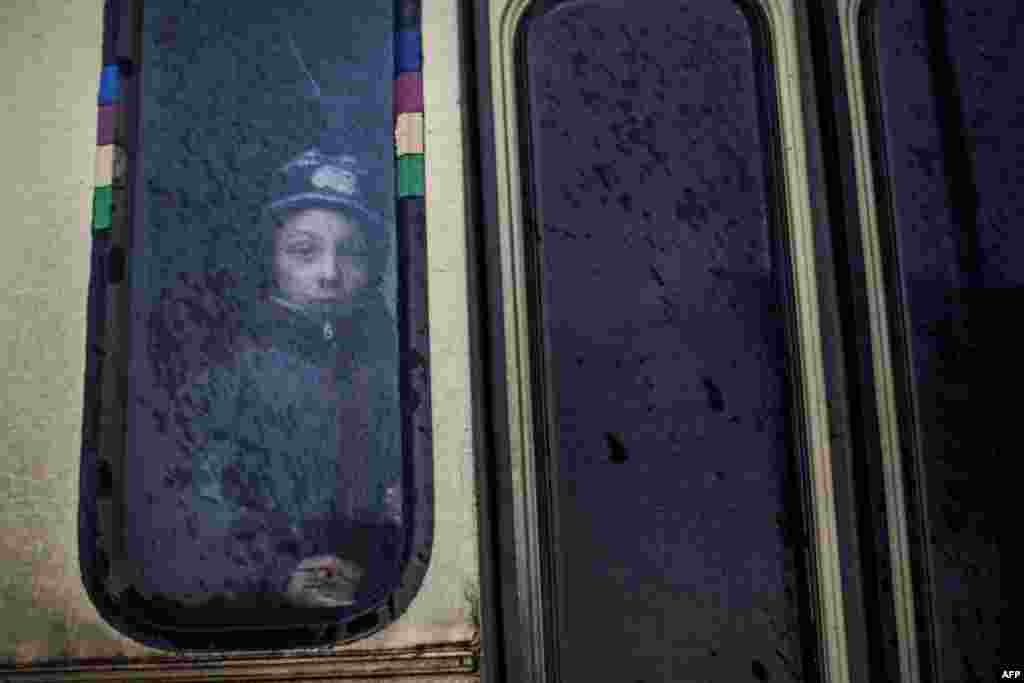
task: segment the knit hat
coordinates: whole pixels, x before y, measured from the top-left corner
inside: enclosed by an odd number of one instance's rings
[[[308,208],[347,209],[372,223],[379,224],[383,222],[382,216],[370,207],[364,184],[368,172],[355,156],[346,154],[332,155],[326,154],[312,147],[281,167],[275,175],[271,188],[268,208],[276,212]]]

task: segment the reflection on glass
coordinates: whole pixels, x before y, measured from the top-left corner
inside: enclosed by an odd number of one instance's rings
[[[384,221],[367,205],[358,181],[365,173],[353,155],[327,156],[314,148],[281,168],[264,241],[272,275],[268,290],[254,310],[261,318],[235,342],[227,360],[202,372],[183,388],[176,403],[175,419],[189,426],[182,444],[190,459],[195,523],[231,540],[233,557],[258,570],[258,590],[284,593],[291,603],[303,606],[353,605],[356,588],[372,560],[369,550],[347,541],[358,524],[380,525],[397,522],[398,508],[385,509],[379,492],[397,492],[397,481],[371,477],[379,461],[397,458],[396,432],[385,428],[396,405],[392,343],[394,324],[372,282],[380,282],[387,259]]]
[[[338,607],[354,613],[373,606],[398,585],[407,511],[403,509],[396,313],[394,155],[391,125],[393,3],[338,4],[312,0],[272,4],[202,3],[188,5],[152,0],[143,9],[140,195],[131,279],[133,334],[125,487],[125,551],[136,572],[131,583],[147,599],[163,598],[176,607]]]

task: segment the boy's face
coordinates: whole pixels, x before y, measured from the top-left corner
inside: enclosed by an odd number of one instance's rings
[[[330,210],[315,208],[293,212],[275,232],[273,267],[275,282],[283,299],[297,306],[331,306],[349,304],[368,284],[368,245],[365,233],[360,225],[343,214]]]

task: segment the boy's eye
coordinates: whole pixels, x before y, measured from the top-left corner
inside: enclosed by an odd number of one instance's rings
[[[294,245],[287,247],[286,252],[290,255],[306,259],[313,258],[317,252],[316,246],[301,244],[299,245]]]

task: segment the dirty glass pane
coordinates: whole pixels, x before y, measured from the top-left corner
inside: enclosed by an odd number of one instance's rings
[[[130,275],[132,316],[123,538],[132,573],[126,579],[144,599],[170,609],[209,608],[205,623],[249,623],[244,608],[271,607],[284,620],[291,610],[329,606],[350,615],[377,604],[397,585],[404,538],[396,309],[394,159],[391,100],[394,74],[392,2],[181,2],[177,0],[145,0],[142,19],[141,137]]]
[[[805,680],[808,641],[801,633],[802,571],[798,563],[801,522],[792,469],[797,457],[789,423],[790,401],[784,328],[780,227],[772,217],[773,187],[769,180],[771,77],[756,22],[732,1],[569,3],[529,19],[525,31],[532,237],[542,304],[538,313],[551,399],[552,453],[561,499],[557,510],[565,628],[563,680],[670,681],[697,680]]]
[[[925,645],[936,657],[935,681],[986,680],[1017,654],[1019,637],[1009,621],[1022,604],[1005,556],[1017,535],[1010,466],[1019,449],[1014,425],[1020,420],[1015,401],[1005,402],[1002,390],[1022,378],[1020,351],[1024,339],[1011,322],[1024,303],[1024,234],[1018,226],[1024,212],[1021,107],[1024,91],[1014,67],[1024,56],[1024,43],[1019,36],[1019,7],[1012,3],[885,2],[869,5],[866,61],[876,69],[867,86],[879,88],[879,111],[875,112],[880,155],[883,227],[895,247],[891,296],[903,294],[904,428],[922,525],[912,530],[923,551],[915,558],[932,587],[919,595],[933,621],[922,629]]]

